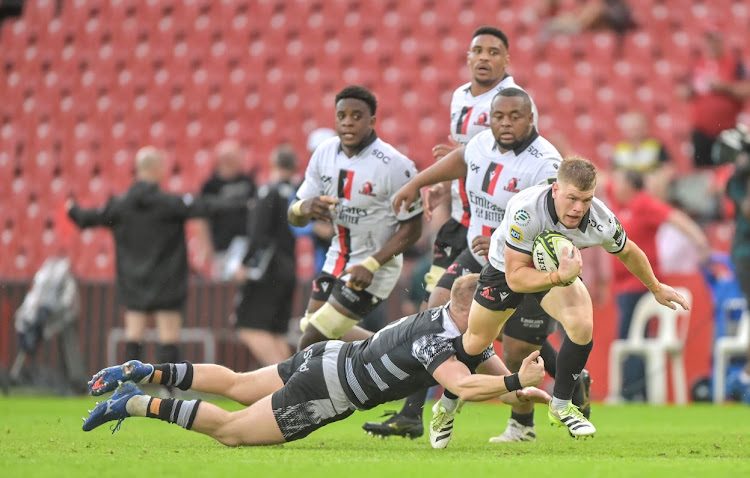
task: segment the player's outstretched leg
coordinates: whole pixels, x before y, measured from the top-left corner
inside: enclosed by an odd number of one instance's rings
[[[108,422],[118,420],[117,424],[112,429],[113,433],[119,429],[123,420],[130,417],[141,417],[154,418],[170,423],[174,423],[186,429],[205,434],[228,446],[276,444],[286,441],[276,421],[271,404],[271,396],[267,396],[248,408],[234,412],[229,412],[221,408],[201,400],[185,400],[153,397],[143,394],[132,381],[120,385],[108,400],[98,404],[84,421],[83,430],[90,431]]]
[[[390,417],[382,422],[366,422],[362,427],[368,434],[381,437],[394,436],[408,437],[414,439],[421,437],[424,433],[424,427],[422,419],[422,411],[426,400],[427,390],[423,390],[415,393],[407,397],[403,406],[399,412],[386,412]]]
[[[117,424],[112,430],[113,433],[118,430],[122,421],[131,416],[127,408],[127,403],[134,397],[144,395],[133,382],[127,382],[119,385],[112,396],[107,400],[101,403],[97,402],[96,406],[93,410],[89,410],[89,414],[88,418],[84,418],[83,431],[90,431],[109,421],[119,420]]]
[[[150,378],[153,373],[154,369],[153,365],[143,363],[137,360],[131,360],[119,365],[105,368],[94,375],[88,383],[90,393],[95,396],[98,396],[111,391],[117,388],[119,383],[131,381],[138,383],[142,383]]]
[[[176,387],[183,391],[190,389],[193,379],[194,369],[192,364],[188,362],[157,364],[146,364],[133,360],[120,365],[106,368],[94,375],[89,383],[89,389],[92,395],[96,396],[101,395],[116,388],[120,382],[151,383],[162,385],[166,387]]]

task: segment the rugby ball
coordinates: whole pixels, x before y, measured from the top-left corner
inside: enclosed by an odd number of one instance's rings
[[[559,258],[562,257],[563,250],[567,250],[568,256],[572,256],[574,244],[564,235],[555,231],[545,229],[535,237],[532,250],[532,258],[534,266],[537,270],[547,272],[553,272],[557,270],[559,265]],[[570,285],[576,280],[574,279],[564,285]]]

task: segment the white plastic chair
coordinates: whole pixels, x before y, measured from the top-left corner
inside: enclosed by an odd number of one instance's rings
[[[725,384],[727,364],[730,357],[738,355],[742,355],[746,354],[750,343],[750,315],[748,312],[745,299],[733,299],[725,302],[722,308],[722,312],[725,324],[729,324],[731,319],[731,315],[733,311],[741,310],[741,316],[737,323],[734,334],[718,338],[715,342],[714,347],[713,390],[713,403],[718,404],[724,403],[725,397]]]
[[[683,350],[689,323],[689,311],[685,311],[679,306],[674,310],[659,304],[651,293],[646,293],[636,304],[627,338],[616,340],[611,344],[609,362],[609,396],[607,401],[616,403],[621,401],[622,374],[622,364],[627,355],[638,355],[644,358],[648,401],[652,404],[665,404],[667,395],[667,356],[670,360],[676,404],[687,404],[687,383],[683,357]],[[658,319],[658,331],[656,337],[645,337],[647,323],[653,318]],[[692,296],[689,290],[681,288],[676,289],[686,300],[689,306],[692,302]]]

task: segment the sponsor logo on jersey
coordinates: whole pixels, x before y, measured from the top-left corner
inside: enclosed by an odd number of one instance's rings
[[[513,218],[516,223],[521,226],[524,226],[528,224],[530,220],[530,216],[528,212],[522,209],[518,209],[520,210],[516,211]]]
[[[625,236],[624,230],[622,226],[617,217],[614,217],[615,231],[613,235],[613,239],[615,243],[618,247],[622,246],[622,242]]]
[[[351,193],[354,174],[354,171],[352,171],[341,169],[339,173],[338,184],[338,197],[341,198],[351,199]]]
[[[589,225],[595,229],[600,232],[603,232],[604,229],[602,224],[598,224],[597,222],[590,218],[589,219]]]
[[[503,291],[499,292],[501,299],[501,301],[504,301],[508,298],[509,294],[508,292],[501,292]]]
[[[480,166],[476,164],[472,161],[471,163],[470,161],[470,167],[471,171],[475,173],[479,171],[480,167]]]
[[[482,191],[483,191],[493,196],[501,172],[503,168],[503,164],[498,164],[494,162],[491,162],[486,172],[482,185]]]
[[[324,175],[320,177],[322,178],[321,179],[324,184],[330,184],[333,177]]]
[[[359,192],[361,194],[374,197],[375,196],[376,196],[374,192],[374,186],[372,182],[366,181],[362,186],[362,187]]]
[[[521,230],[517,226],[513,225],[510,229],[510,234],[511,238],[517,242],[519,242],[523,241],[523,234]]]
[[[391,160],[392,159],[388,156],[383,152],[377,149],[373,149],[373,150],[371,154],[379,159],[385,164],[389,164]]]
[[[518,189],[518,185],[519,179],[515,177],[514,177],[509,180],[507,184],[504,188],[504,190],[515,193],[521,191]]]

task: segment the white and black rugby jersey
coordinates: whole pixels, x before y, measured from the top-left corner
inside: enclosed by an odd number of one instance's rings
[[[421,199],[415,202],[409,210],[396,215],[392,206],[392,198],[398,190],[418,173],[413,162],[390,145],[379,139],[374,131],[365,147],[356,155],[350,158],[342,151],[339,137],[331,138],[320,145],[313,154],[305,174],[305,178],[297,193],[298,199],[307,199],[324,195],[338,198],[333,221],[335,233],[328,251],[323,271],[337,276],[351,264],[359,263],[382,248],[397,230],[399,223],[422,213]],[[388,296],[399,276],[404,258],[399,255],[378,269],[367,291],[378,297],[384,298]]]
[[[552,196],[552,185],[531,187],[518,194],[509,202],[504,220],[492,236],[489,254],[489,260],[493,267],[504,272],[505,268],[504,252],[506,247],[531,255],[534,238],[544,229],[560,232],[570,239],[577,248],[582,249],[594,246],[600,246],[610,253],[620,252],[624,247],[627,240],[626,234],[617,218],[600,199],[593,198],[590,209],[583,218],[578,228],[568,229],[558,220]]]
[[[522,190],[535,185],[546,185],[555,181],[558,169],[562,159],[559,153],[549,141],[538,135],[535,128],[525,142],[515,149],[504,153],[499,150],[491,130],[487,130],[475,136],[466,147],[464,157],[467,164],[466,187],[467,198],[470,206],[471,216],[467,234],[467,243],[470,244],[475,237],[481,235],[490,237],[501,224],[509,201]],[[487,256],[480,256],[472,251],[474,257],[481,266],[487,263]]]
[[[512,76],[506,75],[499,84],[492,89],[478,96],[473,96],[471,92],[471,82],[464,84],[455,90],[452,97],[450,109],[451,118],[450,125],[451,135],[456,142],[465,147],[475,135],[490,129],[490,114],[492,98],[501,90],[510,87],[522,88],[515,83]],[[451,217],[457,221],[468,227],[470,211],[462,178],[452,181],[451,202]],[[537,127],[538,112],[532,99],[532,110],[534,114],[534,123]]]
[[[359,409],[369,409],[386,402],[398,399],[437,384],[432,375],[440,365],[456,354],[452,341],[461,334],[447,311],[450,304],[446,306],[430,309],[401,319],[390,324],[366,340],[345,344],[341,349],[338,359],[338,372],[341,383],[350,401]],[[495,354],[491,344],[483,353],[482,362]]]

